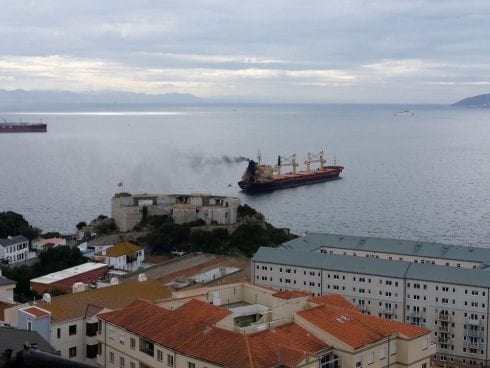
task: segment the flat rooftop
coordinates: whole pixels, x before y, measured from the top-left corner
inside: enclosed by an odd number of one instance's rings
[[[88,272],[106,267],[108,267],[107,264],[101,263],[88,262],[80,265],[49,274],[36,278],[29,280],[32,282],[46,284],[51,284],[68,278]]]

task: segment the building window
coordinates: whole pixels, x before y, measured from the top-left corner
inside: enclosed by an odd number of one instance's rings
[[[157,360],[159,361],[163,361],[163,352],[159,350],[157,350]]]
[[[369,352],[367,356],[367,362],[368,366],[369,364],[373,364],[374,362],[374,352]]]
[[[357,363],[356,361],[356,368],[362,368],[362,361],[358,361]]]
[[[86,345],[86,358],[92,359],[96,358],[96,357],[98,353],[98,344],[94,344],[96,345]]]
[[[75,325],[70,325],[69,328],[69,334],[70,336],[75,335],[76,335],[77,331],[77,326]]]
[[[98,329],[98,323],[86,323],[86,336],[87,336],[91,337],[96,336]]]
[[[131,336],[130,341],[130,348],[134,350],[135,348],[136,343],[135,338],[132,338]]]
[[[76,347],[72,347],[70,348],[69,349],[69,357],[72,358],[77,356],[77,349]]]
[[[379,352],[379,358],[380,360],[385,359],[386,355],[386,349],[385,347],[381,347],[380,351]]]
[[[174,366],[174,358],[173,356],[168,354],[167,357],[167,366],[172,367]]]
[[[110,352],[109,355],[109,359],[110,363],[114,363],[114,352]]]
[[[131,361],[130,364],[130,368],[136,368],[135,363]]]
[[[120,357],[120,367],[123,368],[125,367],[125,359],[124,357]]]
[[[188,368],[195,368],[196,367],[195,364],[196,363],[188,362]]]
[[[27,321],[27,329],[28,331],[32,331],[32,321]]]

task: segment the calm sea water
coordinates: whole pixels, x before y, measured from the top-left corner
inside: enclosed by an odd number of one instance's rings
[[[24,214],[28,221],[44,230],[73,231],[75,224],[83,220],[88,221],[102,214],[110,215],[110,197],[118,190],[117,183],[123,182],[125,191],[136,193],[206,192],[233,195],[262,212],[273,225],[290,228],[298,234],[314,231],[438,241],[459,244],[490,246],[490,109],[460,109],[442,106],[373,106],[335,105],[313,106],[297,105],[249,106],[145,107],[116,106],[107,108],[87,107],[57,112],[46,108],[33,111],[0,112],[0,116],[13,121],[35,121],[41,118],[48,123],[48,134],[0,135],[0,211],[11,210]],[[335,154],[338,162],[346,167],[341,180],[252,196],[242,194],[236,184],[245,168],[246,162],[228,163],[223,157],[255,157],[260,148],[264,161],[275,162],[277,154],[288,156],[296,152],[301,159],[309,151],[316,153],[324,148],[330,160]],[[410,109],[415,115],[394,116],[395,111]]]

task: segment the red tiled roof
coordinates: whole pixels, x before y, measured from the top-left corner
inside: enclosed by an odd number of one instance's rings
[[[311,309],[298,312],[298,315],[321,329],[331,335],[344,342],[355,349],[373,343],[393,334],[399,334],[407,338],[415,338],[429,333],[430,331],[421,327],[384,319],[364,314],[357,310],[352,308],[352,304],[340,296],[332,297],[315,298],[314,301],[322,304]],[[346,302],[350,305],[343,307]],[[341,297],[345,302],[340,301]]]
[[[303,297],[307,297],[312,295],[312,293],[307,291],[291,290],[284,290],[273,294],[273,296],[278,298],[288,300],[286,299],[291,299]]]
[[[50,315],[50,313],[49,312],[34,306],[22,309],[25,312],[37,317],[41,317]]]
[[[280,366],[293,367],[308,354],[314,354],[329,348],[329,346],[295,323],[290,323],[271,330],[262,331],[251,334],[243,334],[216,327],[215,324],[231,312],[226,309],[193,299],[175,310],[171,311],[141,300],[119,311],[110,312],[98,315],[102,319],[131,331],[159,344],[196,358],[232,368],[267,368]]]
[[[358,310],[356,306],[340,295],[338,294],[327,294],[329,295],[318,296],[311,299],[314,302],[318,304],[327,304],[336,306],[349,309]]]

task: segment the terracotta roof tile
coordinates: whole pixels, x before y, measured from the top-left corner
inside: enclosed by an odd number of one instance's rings
[[[295,290],[284,290],[273,294],[274,297],[287,300],[287,299],[291,299],[303,297],[308,297],[312,295],[313,294],[312,292]]]
[[[313,354],[330,347],[295,323],[291,323],[278,327],[273,330],[267,330],[247,335],[216,327],[215,324],[230,313],[227,309],[215,306],[202,301],[193,299],[180,307],[171,311],[144,301],[137,301],[121,310],[100,314],[100,318],[131,331],[159,344],[196,358],[232,368],[268,368],[280,366],[293,367],[308,354]]]
[[[32,307],[24,308],[21,310],[36,317],[38,317],[49,316],[51,313],[43,309],[33,306]]]
[[[298,312],[298,315],[331,335],[344,342],[355,349],[375,342],[390,335],[399,334],[408,338],[413,338],[424,335],[431,331],[421,327],[384,319],[364,314],[357,310],[350,307],[346,307],[338,306],[346,303],[340,301],[341,296],[334,298],[314,298],[317,302],[321,300],[323,304],[308,310]]]
[[[51,312],[53,322],[76,319],[84,316],[87,310],[87,305],[99,306],[110,309],[115,309],[120,308],[134,300],[140,298],[151,300],[158,300],[171,297],[171,290],[166,287],[157,280],[149,280],[142,282],[135,281],[125,282],[120,284],[77,293],[62,295],[63,296],[52,297],[51,303],[47,303],[42,300],[37,301],[38,306]]]
[[[327,294],[329,295],[318,296],[311,299],[314,302],[318,304],[327,304],[344,308],[351,309],[358,311],[357,307],[339,294]]]

